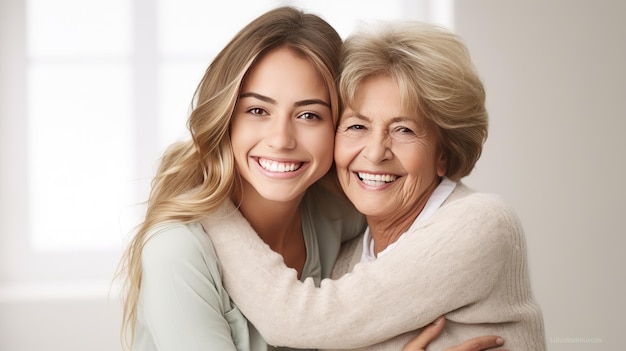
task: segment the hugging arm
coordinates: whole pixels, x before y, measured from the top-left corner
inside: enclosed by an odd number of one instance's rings
[[[298,281],[296,272],[284,265],[282,257],[269,249],[236,210],[228,217],[205,224],[214,244],[223,269],[223,281],[232,299],[270,344],[302,348],[357,348],[377,343],[400,334],[423,327],[441,315],[486,297],[494,285],[508,256],[509,242],[501,222],[508,222],[507,214],[499,209],[500,203],[477,196],[443,206],[423,227],[412,233],[388,254],[373,262],[357,264],[352,272],[336,280],[324,279],[319,288],[315,287],[312,280]]]

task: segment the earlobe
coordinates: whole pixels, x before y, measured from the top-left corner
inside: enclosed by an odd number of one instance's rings
[[[447,167],[447,160],[443,152],[439,151],[439,158],[437,162],[437,174],[440,178],[446,175]]]

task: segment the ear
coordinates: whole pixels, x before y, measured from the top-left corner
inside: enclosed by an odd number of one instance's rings
[[[440,178],[441,177],[445,176],[447,171],[447,159],[443,151],[439,150],[438,154],[437,167],[437,174]]]

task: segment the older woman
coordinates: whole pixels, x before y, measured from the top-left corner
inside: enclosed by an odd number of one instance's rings
[[[273,253],[251,230],[242,232],[243,219],[232,209],[222,208],[223,220],[206,224],[219,256],[225,285],[233,300],[269,343],[295,347],[354,348],[376,343],[375,349],[400,350],[413,334],[438,316],[445,315],[448,321],[442,334],[429,348],[439,350],[475,336],[494,333],[505,337],[507,347],[513,350],[545,350],[542,315],[530,289],[523,232],[517,217],[497,196],[472,191],[460,181],[472,171],[487,135],[487,116],[483,86],[473,67],[466,48],[457,36],[441,28],[421,23],[407,22],[383,26],[376,32],[362,32],[349,37],[345,44],[340,86],[344,109],[336,134],[335,159],[340,183],[347,196],[367,218],[368,227],[361,239],[345,244],[334,270],[335,280],[323,280],[318,289],[311,280],[298,281],[295,271],[285,268],[280,256]]]

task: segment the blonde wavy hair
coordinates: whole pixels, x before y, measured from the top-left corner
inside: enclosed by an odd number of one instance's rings
[[[488,133],[488,116],[485,105],[485,90],[472,62],[468,50],[459,37],[445,28],[423,22],[405,21],[403,22],[379,22],[366,28],[361,28],[345,40],[342,55],[342,69],[339,85],[340,94],[343,105],[355,109],[355,96],[362,82],[373,75],[388,74],[395,80],[400,90],[404,110],[423,116],[437,127],[439,141],[447,161],[446,176],[457,181],[471,172],[480,156]]]
[[[152,182],[145,219],[125,251],[119,266],[117,277],[123,278],[124,302],[122,328],[122,342],[125,349],[132,345],[137,317],[137,307],[142,277],[141,255],[149,231],[157,225],[169,222],[193,222],[210,213],[231,196],[239,186],[229,132],[231,117],[238,98],[240,86],[250,68],[265,54],[274,49],[286,47],[310,61],[322,75],[330,94],[331,108],[335,124],[339,114],[339,99],[336,87],[339,65],[339,54],[342,43],[340,36],[328,23],[318,16],[305,13],[293,7],[280,7],[269,11],[249,23],[223,48],[208,67],[194,95],[193,108],[187,123],[191,136],[190,140],[172,145],[163,155],[160,166]],[[326,180],[333,183],[334,176],[328,174]]]

